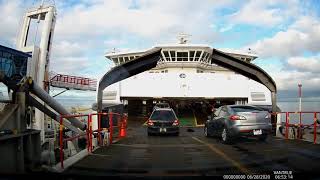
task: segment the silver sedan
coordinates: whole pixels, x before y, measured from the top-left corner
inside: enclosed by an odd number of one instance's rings
[[[209,137],[210,136],[217,136],[221,137],[223,143],[232,143],[237,137],[244,136],[256,136],[259,140],[264,141],[266,140],[269,134],[271,134],[272,127],[271,122],[271,117],[269,113],[258,107],[247,105],[226,105],[219,108],[210,116],[208,116],[208,119],[205,124],[204,131],[205,136]]]

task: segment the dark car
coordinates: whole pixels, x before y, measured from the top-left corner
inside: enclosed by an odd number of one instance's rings
[[[158,108],[154,109],[150,117],[147,122],[147,129],[148,135],[161,134],[170,134],[179,135],[179,121],[173,109],[169,108]]]
[[[217,136],[221,137],[222,141],[225,143],[232,143],[237,137],[244,136],[252,136],[257,137],[260,141],[265,141],[271,132],[272,125],[271,124],[271,118],[269,112],[266,111],[258,107],[247,105],[225,105],[227,106],[222,106],[215,111],[212,116],[209,116],[205,124],[204,131],[205,136]]]

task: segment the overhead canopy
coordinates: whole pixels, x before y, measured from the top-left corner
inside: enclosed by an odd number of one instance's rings
[[[98,107],[98,112],[102,111],[102,100],[103,90],[110,85],[117,82],[135,75],[156,67],[157,63],[160,59],[161,55],[161,48],[155,48],[150,51],[144,55],[131,61],[125,63],[115,67],[106,73],[100,81],[99,83],[97,99]],[[257,66],[253,64],[243,61],[218,50],[213,49],[211,63],[229,69],[258,82],[264,85],[271,91],[272,95],[272,111],[276,113],[276,85],[273,79],[263,70]]]
[[[99,82],[98,90],[97,93],[97,97],[98,111],[102,111],[102,102],[103,90],[110,85],[117,82],[148,70],[153,68],[156,67],[157,63],[160,59],[161,55],[161,48],[154,48],[146,53],[146,54],[135,59],[131,61],[127,62],[115,67],[109,71],[103,76]]]
[[[276,85],[274,81],[264,70],[257,66],[251,63],[246,62],[234,57],[227,54],[221,51],[214,49],[213,48],[211,63],[212,63],[231,70],[258,82],[264,85],[272,92],[276,92]]]

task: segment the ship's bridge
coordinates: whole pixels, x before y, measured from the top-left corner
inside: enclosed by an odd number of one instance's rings
[[[185,44],[176,44],[172,45],[159,45],[152,48],[161,48],[161,57],[156,67],[149,71],[157,73],[158,72],[164,73],[168,72],[168,68],[172,69],[177,68],[193,68],[197,73],[201,73],[205,72],[212,73],[219,71],[229,71],[226,69],[218,66],[210,62],[212,58],[212,48],[207,45]],[[120,53],[112,52],[105,55],[108,59],[113,61],[116,66],[117,66],[130,61],[145,54],[148,50],[131,52]],[[246,53],[240,52],[228,52],[224,51],[225,53],[244,61],[251,62],[258,57],[253,54]]]

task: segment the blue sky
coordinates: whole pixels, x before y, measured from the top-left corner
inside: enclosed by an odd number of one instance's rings
[[[228,0],[215,1],[211,0],[202,0],[200,4],[193,0],[56,0],[57,12],[57,20],[54,37],[51,61],[51,70],[57,72],[98,78],[110,68],[111,63],[105,59],[104,54],[114,48],[120,51],[146,49],[156,44],[177,42],[176,35],[181,32],[192,35],[190,39],[192,44],[207,44],[215,48],[226,50],[239,50],[245,52],[250,49],[260,57],[254,62],[268,72],[275,80],[280,90],[290,90],[297,89],[297,84],[301,82],[306,92],[319,92],[320,76],[320,3],[316,0],[308,1],[290,0],[250,0],[246,1]],[[15,42],[19,27],[22,21],[22,16],[26,9],[39,5],[40,1],[30,0],[0,0],[0,11],[2,15],[0,19],[0,44],[15,48]],[[54,0],[45,0],[45,4],[52,4]]]

